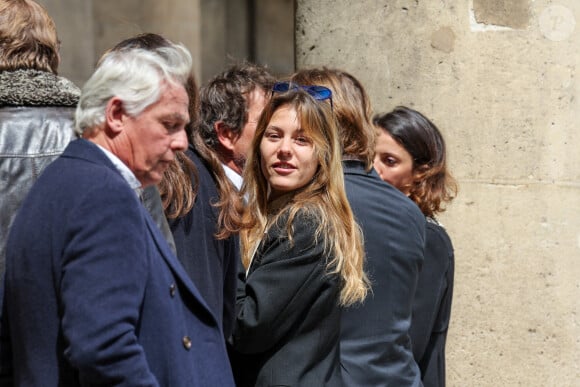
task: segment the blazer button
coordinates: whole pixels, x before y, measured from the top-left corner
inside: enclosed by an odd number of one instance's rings
[[[189,336],[184,336],[182,340],[183,345],[185,349],[190,350],[192,345],[192,344],[191,340]]]
[[[176,287],[175,283],[172,283],[169,288],[170,294],[171,297],[175,297],[176,291]]]

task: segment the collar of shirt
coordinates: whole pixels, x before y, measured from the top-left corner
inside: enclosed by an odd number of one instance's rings
[[[242,176],[240,175],[232,169],[224,164],[222,164],[223,167],[226,175],[229,179],[234,185],[237,188],[238,192],[241,188],[243,181]]]
[[[104,153],[114,165],[119,172],[127,182],[131,188],[135,191],[139,198],[141,198],[142,189],[141,184],[137,179],[133,173],[117,156],[100,145],[96,144]]]

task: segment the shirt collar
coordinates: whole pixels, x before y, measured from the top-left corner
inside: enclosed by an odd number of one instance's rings
[[[233,184],[237,189],[239,191],[241,188],[243,181],[242,176],[226,165],[222,164],[223,167],[226,175]]]
[[[141,183],[137,179],[132,171],[114,154],[100,145],[96,144],[99,147],[114,165],[119,172],[132,189],[133,189],[139,197],[142,190]]]

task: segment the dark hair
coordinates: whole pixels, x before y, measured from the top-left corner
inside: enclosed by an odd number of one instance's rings
[[[153,33],[143,33],[130,38],[124,40],[115,45],[110,51],[118,51],[123,49],[134,48],[141,48],[147,50],[154,50],[158,48],[165,47],[171,44],[171,41],[164,37],[160,35]]]
[[[269,93],[275,82],[275,78],[266,68],[259,65],[247,62],[243,62],[232,66],[209,81],[200,91],[200,121],[196,130],[200,132],[200,136],[210,148],[216,149],[219,142],[213,125],[220,120],[233,132],[239,135],[248,119],[248,105],[246,96],[257,88],[262,89],[265,93]]]
[[[225,238],[240,231],[244,206],[242,198],[225,173],[217,149],[219,142],[213,125],[218,121],[222,121],[231,131],[240,135],[242,130],[248,119],[248,108],[247,95],[257,89],[262,89],[265,93],[269,93],[275,81],[274,77],[265,67],[248,62],[242,62],[232,66],[209,81],[207,85],[201,88],[199,102],[199,119],[196,125],[192,125],[193,131],[191,136],[194,146],[213,174],[219,193],[219,199],[213,205],[220,209],[217,238]]]
[[[433,217],[436,213],[445,211],[444,204],[453,200],[457,193],[457,184],[455,180],[447,169],[446,160],[446,147],[443,137],[437,127],[428,119],[420,113],[412,109],[402,106],[395,108],[392,112],[376,115],[373,120],[373,124],[385,131],[411,155],[413,163],[414,182],[410,189],[410,197],[419,207],[426,216]]]

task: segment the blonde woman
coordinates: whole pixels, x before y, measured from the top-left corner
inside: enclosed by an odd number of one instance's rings
[[[345,195],[339,142],[331,108],[331,94],[329,89],[315,86],[303,87],[294,84],[280,83],[275,85],[272,99],[265,109],[260,119],[244,175],[243,193],[248,195],[248,206],[245,215],[245,228],[241,231],[242,258],[247,270],[245,284],[238,292],[237,315],[233,338],[234,347],[238,353],[234,366],[237,372],[239,386],[297,385],[304,386],[342,386],[339,355],[340,307],[363,301],[369,288],[364,274],[362,237]]]
[[[372,284],[372,292],[362,305],[345,308],[342,313],[340,350],[344,384],[348,387],[421,386],[420,370],[414,359],[409,332],[411,325],[412,309],[416,285],[423,258],[425,227],[425,218],[415,204],[396,188],[382,180],[373,167],[376,137],[376,131],[371,122],[371,104],[363,85],[352,75],[340,69],[319,68],[300,70],[292,76],[292,80],[303,85],[323,85],[333,92],[334,114],[338,122],[343,155],[343,163],[346,193],[352,210],[364,233],[366,254],[365,271]]]

